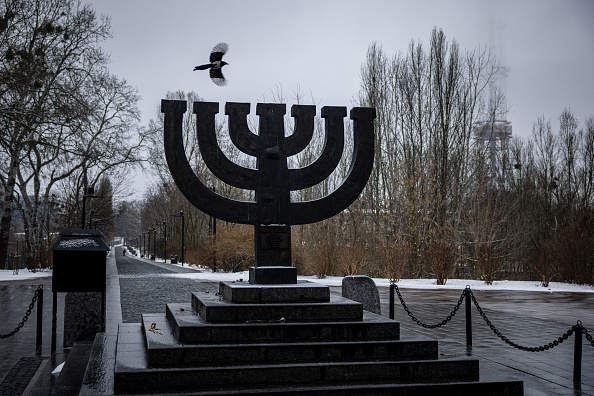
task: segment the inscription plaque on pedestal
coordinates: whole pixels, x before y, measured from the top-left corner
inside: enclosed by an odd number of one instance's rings
[[[260,249],[265,250],[281,250],[290,249],[290,234],[285,228],[285,226],[260,226]]]

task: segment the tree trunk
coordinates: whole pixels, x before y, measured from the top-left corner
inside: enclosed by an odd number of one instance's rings
[[[3,205],[0,220],[0,268],[6,268],[11,225],[12,225],[13,199],[14,188],[16,179],[16,173],[17,169],[16,164],[16,160],[13,159],[10,164],[10,167],[7,173],[7,187],[4,193],[2,203]]]

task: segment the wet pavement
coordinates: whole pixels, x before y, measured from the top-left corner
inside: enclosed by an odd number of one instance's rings
[[[124,323],[137,323],[141,321],[141,313],[165,313],[166,303],[188,303],[191,299],[191,293],[209,290],[218,291],[218,283],[212,282],[205,282],[177,277],[178,272],[196,272],[195,270],[168,265],[158,266],[154,264],[147,266],[146,262],[126,256],[122,257],[118,256],[117,265],[119,274],[120,290],[120,301],[122,309],[122,319]],[[177,272],[172,272],[170,268],[175,268]]]
[[[12,336],[0,340],[0,395],[19,395],[26,390],[31,380],[40,368],[45,368],[49,364],[60,364],[64,358],[63,351],[58,351],[53,359],[50,358],[52,305],[51,277],[29,280],[0,282],[0,334],[5,336],[14,331],[22,321],[38,287],[43,286],[42,346],[39,354],[36,350],[37,316],[38,301],[24,325]],[[63,326],[58,323],[57,333],[57,342],[62,343]],[[63,296],[58,301],[58,307],[63,306]]]
[[[583,336],[581,383],[573,383],[574,334],[554,348],[540,352],[526,352],[508,345],[495,335],[473,305],[471,309],[472,323],[472,348],[466,348],[465,306],[464,302],[450,322],[440,328],[428,329],[413,323],[396,296],[395,319],[400,321],[403,334],[417,332],[439,340],[440,354],[446,356],[471,355],[480,359],[481,379],[503,379],[524,381],[525,396],[554,395],[594,395],[594,346]],[[12,337],[0,340],[0,395],[50,395],[56,382],[50,371],[67,358],[69,351],[62,349],[63,293],[58,293],[57,351],[50,356],[51,334],[51,310],[52,304],[51,277],[33,280],[0,282],[0,334],[4,335],[12,331],[22,319],[38,286],[44,286],[43,341],[41,352],[36,355],[36,307],[21,330]],[[565,293],[486,291],[475,291],[474,296],[487,317],[502,335],[520,346],[535,347],[547,344],[559,338],[580,320],[590,334],[594,334],[594,293]],[[119,248],[108,259],[106,335],[116,334],[118,324],[124,322],[138,322],[140,313],[163,312],[167,302],[187,302],[191,291],[216,288],[216,284],[180,278],[173,272],[185,272],[194,270],[124,256]],[[432,325],[440,322],[448,316],[460,298],[462,290],[419,290],[402,288],[400,293],[412,314],[421,322]],[[389,288],[381,287],[382,315],[389,316]],[[340,293],[340,287],[331,287],[332,292]]]
[[[395,320],[400,321],[402,329],[424,334],[439,340],[440,353],[446,355],[469,355],[480,359],[482,379],[500,377],[524,381],[525,395],[594,395],[594,347],[584,336],[582,348],[582,368],[581,383],[574,383],[573,378],[575,335],[550,349],[536,352],[523,351],[509,345],[499,338],[480,315],[475,305],[471,304],[472,348],[466,348],[466,307],[464,301],[452,320],[445,325],[434,329],[427,329],[415,323],[409,316],[396,295],[395,300]],[[594,335],[594,293],[553,293],[541,292],[473,291],[476,300],[487,318],[501,335],[519,346],[533,348],[547,345],[561,337],[580,320],[590,334]],[[450,314],[460,298],[462,291],[401,289],[402,298],[413,315],[424,324],[431,325],[438,324]],[[383,315],[389,316],[389,288],[380,288]]]

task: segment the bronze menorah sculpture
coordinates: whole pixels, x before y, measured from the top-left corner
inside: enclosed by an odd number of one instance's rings
[[[374,108],[354,107],[349,115],[353,122],[354,144],[353,155],[347,177],[335,191],[320,199],[302,202],[291,202],[290,192],[314,186],[327,178],[339,164],[344,148],[344,119],[347,107],[323,107],[320,114],[325,120],[325,145],[318,159],[304,168],[292,169],[287,167],[287,158],[304,150],[312,140],[316,108],[312,105],[293,105],[290,113],[295,120],[294,133],[286,137],[284,128],[285,104],[257,104],[256,113],[260,119],[258,136],[249,130],[246,119],[250,111],[250,103],[227,103],[225,107],[231,141],[241,152],[256,158],[256,169],[243,168],[227,158],[218,145],[215,130],[215,116],[219,111],[219,104],[212,102],[194,102],[193,111],[197,118],[197,136],[200,152],[207,166],[216,177],[234,187],[255,191],[255,202],[231,200],[215,193],[201,182],[189,164],[183,147],[182,124],[187,105],[185,101],[162,100],[161,110],[164,114],[164,144],[166,159],[174,181],[187,199],[201,211],[225,221],[255,225],[255,267],[250,268],[250,284],[297,284],[297,273],[291,262],[291,249],[290,226],[317,222],[338,214],[356,200],[365,186],[372,170],[374,158]]]

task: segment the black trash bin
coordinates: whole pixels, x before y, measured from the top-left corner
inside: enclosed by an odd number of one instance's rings
[[[93,341],[96,334],[105,330],[106,310],[106,275],[107,253],[110,249],[104,240],[101,232],[97,230],[89,230],[76,229],[62,231],[58,240],[53,246],[53,265],[52,288],[54,299],[53,317],[52,322],[56,323],[57,292],[66,292],[64,310],[64,347],[71,347],[77,341]],[[52,325],[52,352],[54,351],[56,342],[55,327]]]
[[[103,239],[102,233],[97,230],[81,230],[76,229],[62,231],[58,240],[53,247],[53,268],[52,291],[57,292],[106,292],[106,259],[109,248]]]

